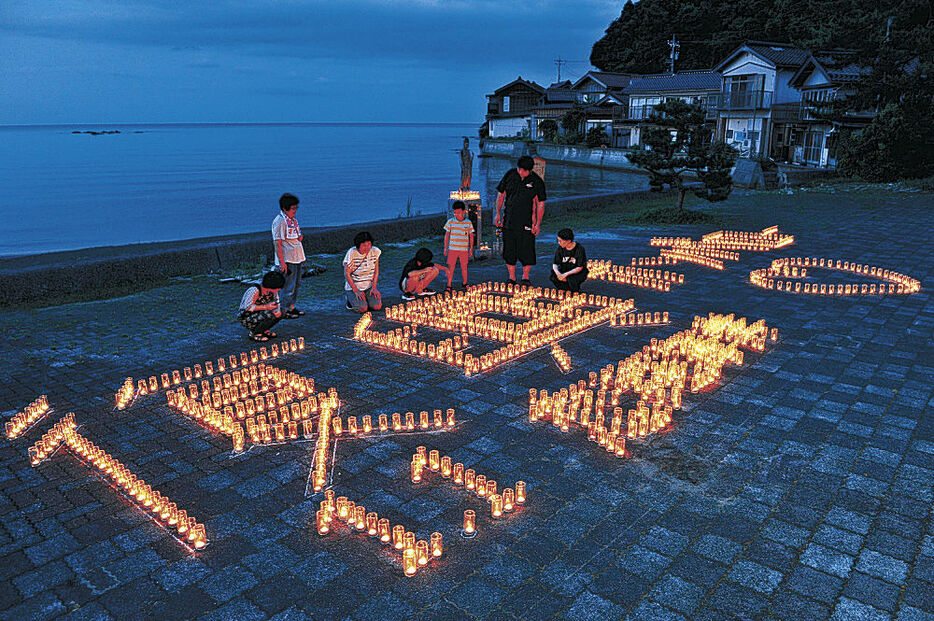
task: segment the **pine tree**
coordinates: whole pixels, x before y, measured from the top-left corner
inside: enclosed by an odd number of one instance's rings
[[[678,100],[672,100],[657,105],[647,121],[653,126],[643,130],[642,142],[649,148],[626,154],[629,160],[649,173],[649,182],[652,190],[660,191],[667,185],[677,191],[677,209],[682,211],[685,194],[690,188],[698,196],[712,202],[726,200],[732,188],[731,170],[736,158],[736,150],[724,143],[711,141],[712,130],[705,122],[705,112],[702,106]],[[692,189],[684,183],[683,174],[693,172],[704,186]]]

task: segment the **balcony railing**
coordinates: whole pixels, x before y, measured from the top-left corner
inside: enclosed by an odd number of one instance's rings
[[[642,105],[630,105],[628,109],[628,120],[647,120],[647,118],[656,112],[656,107],[660,104],[644,104]],[[708,119],[716,118],[717,111],[716,106],[702,104],[701,105],[705,110],[705,117]]]
[[[772,91],[735,91],[733,92],[721,92],[719,97],[718,106],[721,111],[730,110],[744,110],[767,109],[771,107],[772,103]]]
[[[774,123],[791,123],[800,121],[802,117],[802,107],[800,103],[793,103],[774,104],[771,109],[771,117]]]

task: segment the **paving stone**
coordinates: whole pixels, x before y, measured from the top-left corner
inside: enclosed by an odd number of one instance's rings
[[[311,442],[257,448],[232,456],[229,442],[167,408],[162,397],[143,397],[122,413],[111,412],[113,393],[127,376],[144,377],[248,348],[240,328],[228,315],[242,290],[203,277],[115,300],[0,312],[7,337],[0,345],[8,373],[0,384],[0,408],[7,413],[47,391],[57,412],[76,411],[87,434],[206,525],[212,544],[193,556],[75,460],[57,455],[37,468],[27,466],[24,448],[38,437],[41,426],[23,440],[0,444],[0,614],[4,618],[388,618],[541,618],[563,617],[638,618],[930,618],[934,611],[934,535],[929,521],[934,492],[934,433],[927,415],[934,407],[934,366],[918,338],[934,328],[930,294],[832,299],[764,291],[750,287],[743,274],[781,253],[746,253],[723,273],[683,264],[686,283],[667,295],[598,282],[588,283],[594,292],[633,297],[641,308],[670,308],[673,323],[661,329],[598,328],[562,340],[574,360],[574,371],[561,375],[545,350],[480,377],[466,378],[448,367],[379,352],[346,339],[357,317],[333,310],[335,299],[308,300],[309,315],[280,326],[283,336],[305,336],[311,355],[286,356],[275,363],[341,391],[344,416],[455,408],[462,424],[450,432],[341,441],[332,489],[425,536],[436,529],[445,535],[444,559],[411,579],[402,576],[398,556],[362,535],[339,531],[320,538],[311,525],[320,496],[305,497]],[[711,311],[736,313],[778,327],[781,341],[701,394],[687,396],[668,433],[631,443],[632,457],[621,461],[597,451],[576,431],[567,434],[528,420],[524,402],[529,388],[553,390],[690,324],[691,316]],[[797,236],[787,255],[836,257],[896,269],[927,282],[934,278],[933,248],[925,240],[900,235],[904,221],[924,231],[934,225],[929,194],[836,186],[786,194],[737,192],[718,207],[731,228],[754,230],[776,223]],[[519,514],[491,524],[482,501],[436,483],[417,488],[407,482],[408,460],[418,444],[430,445],[510,486],[519,477],[529,483],[530,503]],[[586,238],[590,255],[625,262],[654,235],[703,235],[710,227],[619,227]],[[481,535],[469,542],[457,536],[464,508],[477,508]],[[164,313],[166,296],[194,300],[191,316]],[[495,261],[471,267],[478,279],[502,278],[502,265]]]
[[[570,619],[586,619],[595,621],[610,618],[618,618],[623,612],[621,608],[606,600],[586,590],[574,600],[566,615]]]
[[[861,621],[882,621],[891,619],[890,615],[876,608],[842,596],[838,601],[834,609],[831,619],[841,621],[858,619]]]
[[[905,562],[872,550],[865,550],[860,554],[856,567],[857,570],[882,579],[895,584],[901,584],[907,576],[908,566]]]

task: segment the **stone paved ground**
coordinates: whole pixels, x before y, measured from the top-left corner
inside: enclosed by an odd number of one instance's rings
[[[307,303],[308,316],[281,326],[285,336],[305,335],[309,353],[285,359],[282,365],[338,389],[353,414],[455,407],[464,423],[451,433],[339,442],[334,489],[425,536],[436,529],[445,534],[444,560],[413,578],[404,578],[397,563],[366,537],[335,534],[320,539],[310,524],[318,499],[304,497],[310,454],[309,444],[262,448],[232,457],[229,442],[208,434],[151,398],[124,412],[112,412],[112,395],[125,376],[141,377],[244,349],[245,339],[229,318],[241,290],[198,280],[115,300],[1,314],[6,337],[0,345],[0,408],[8,415],[44,391],[58,414],[73,410],[89,436],[206,524],[212,544],[193,556],[67,455],[31,469],[25,452],[42,428],[14,441],[0,440],[0,616],[6,619],[263,618],[640,618],[934,619],[934,447],[932,321],[934,198],[929,194],[839,190],[735,195],[722,207],[729,229],[757,230],[774,223],[797,236],[795,245],[778,253],[746,254],[722,273],[685,265],[686,284],[670,294],[651,294],[617,285],[592,283],[590,291],[635,298],[641,308],[671,311],[674,326],[661,329],[599,328],[564,341],[575,368],[562,376],[546,351],[479,378],[466,378],[444,367],[372,351],[347,339],[355,318],[333,309],[333,302]],[[714,391],[687,398],[670,431],[621,461],[595,450],[582,437],[527,422],[523,399],[529,387],[555,389],[688,324],[693,315],[712,311],[765,319],[783,335],[774,350],[728,376]],[[748,286],[746,275],[777,256],[825,256],[879,265],[921,279],[922,293],[906,297],[827,299],[766,292]],[[408,481],[408,462],[416,444],[427,443],[503,483],[524,479],[530,486],[529,506],[500,524],[490,524],[479,502],[429,482],[416,487]],[[582,235],[590,256],[618,259],[647,254],[651,235],[706,233],[698,227],[619,228]],[[469,542],[456,535],[464,508],[477,509],[481,533]],[[474,270],[475,278],[501,278],[501,265]],[[538,267],[535,280],[544,285],[545,267]]]

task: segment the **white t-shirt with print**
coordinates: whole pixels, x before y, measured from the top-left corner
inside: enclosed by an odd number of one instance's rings
[[[289,219],[281,210],[278,216],[273,220],[271,228],[274,245],[277,240],[282,240],[282,245],[283,255],[285,262],[295,264],[303,262],[306,258],[303,247],[302,242],[298,239],[301,234],[301,230],[295,218]],[[278,252],[275,252],[277,266],[279,263]]]
[[[373,277],[381,252],[379,248],[373,246],[366,255],[361,254],[356,247],[351,247],[347,252],[342,262],[343,266],[351,266],[350,272],[350,276],[357,288],[362,291],[370,287]],[[350,284],[345,280],[345,290],[352,291]]]

